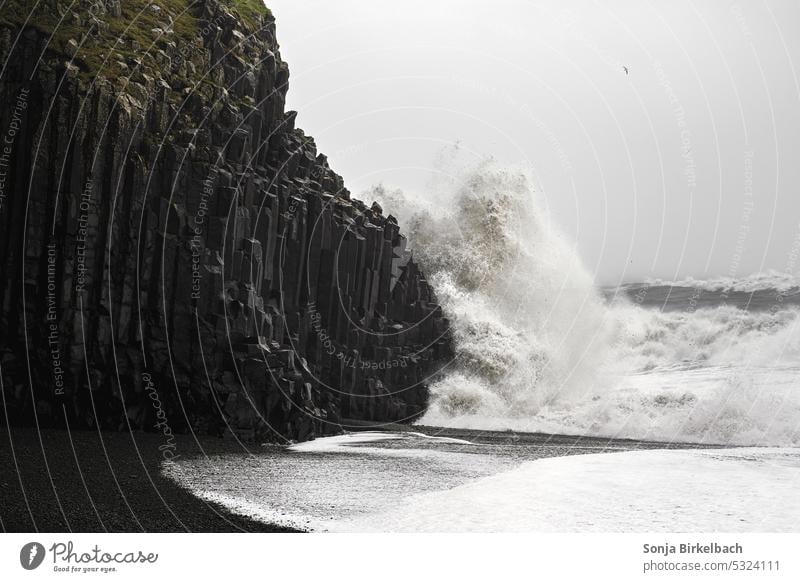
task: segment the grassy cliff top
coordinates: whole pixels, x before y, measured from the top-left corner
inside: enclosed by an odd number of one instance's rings
[[[17,28],[24,25],[31,26],[51,36],[50,49],[72,56],[84,75],[92,76],[98,74],[111,78],[125,73],[128,68],[136,67],[143,73],[156,77],[162,66],[158,61],[158,52],[170,48],[196,46],[201,40],[201,32],[206,24],[202,21],[203,7],[208,2],[215,2],[229,9],[244,31],[253,32],[271,18],[271,13],[261,0],[119,0],[120,14],[116,16],[102,8],[98,10],[93,0],[79,0],[62,16],[53,10],[46,0],[42,0],[33,12],[30,0],[6,0],[0,15],[0,24]],[[191,60],[187,50],[181,53]]]
[[[262,0],[222,0],[225,5],[229,7],[243,19],[249,26],[255,26],[260,16],[270,16],[271,12],[266,6]]]

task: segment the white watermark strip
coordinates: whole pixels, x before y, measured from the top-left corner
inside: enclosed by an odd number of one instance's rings
[[[391,580],[594,580],[796,580],[800,579],[799,534],[377,534],[6,534],[0,537],[0,578],[4,580],[46,579],[113,580],[321,580],[330,581]]]

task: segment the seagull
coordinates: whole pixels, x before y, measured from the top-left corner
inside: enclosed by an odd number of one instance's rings
[[[629,74],[629,70],[626,65],[625,67],[624,64],[622,68],[627,76]]]

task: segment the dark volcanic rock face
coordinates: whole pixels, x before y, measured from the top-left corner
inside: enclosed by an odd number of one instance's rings
[[[248,9],[249,1],[80,1],[64,13],[62,5],[47,1],[30,17],[14,1],[0,22],[0,325],[0,360],[5,411],[11,423],[149,430],[222,434],[265,440],[304,439],[338,430],[345,419],[380,422],[414,419],[426,406],[428,380],[451,355],[448,326],[422,273],[411,257],[395,219],[353,198],[310,138],[294,126],[294,113],[283,111],[289,71],[279,54],[272,15]]]

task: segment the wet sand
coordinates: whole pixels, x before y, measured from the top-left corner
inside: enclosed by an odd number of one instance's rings
[[[290,532],[307,528],[275,524],[227,510],[222,504],[197,497],[161,472],[163,457],[159,447],[164,444],[159,434],[100,433],[93,431],[37,430],[1,427],[0,432],[0,527],[6,532],[139,532]],[[493,473],[530,459],[588,453],[663,448],[684,448],[688,445],[525,433],[482,431],[391,425],[371,428],[384,431],[415,431],[431,436],[469,440],[476,448],[433,441],[429,446],[440,451],[461,454],[479,451],[482,458],[491,458],[493,465],[484,471]],[[194,460],[204,474],[199,476],[208,490],[238,477],[217,473],[220,458],[236,463],[266,461],[289,454],[284,447],[243,445],[231,439],[204,438],[197,440],[188,435],[177,435],[175,450],[179,461]],[[283,495],[282,484],[298,478],[311,480],[322,477],[314,474],[314,465],[292,465],[295,472],[307,470],[307,475],[281,475],[280,471],[269,473],[271,491]],[[448,487],[482,474],[461,473],[448,470],[433,487]],[[389,440],[379,445],[386,449],[407,447],[408,442]],[[438,466],[420,466],[419,478],[426,479],[426,470],[438,471]],[[359,464],[371,462],[354,457],[350,470],[358,470]],[[423,439],[413,445],[419,450],[428,446]],[[320,489],[318,497],[323,498],[326,490]],[[325,455],[311,455],[321,461]]]
[[[199,497],[223,505],[239,515],[304,531],[341,531],[348,523],[396,509],[402,512],[409,500],[419,495],[448,491],[466,484],[514,470],[525,462],[552,457],[567,457],[592,453],[614,453],[647,449],[679,448],[664,444],[539,434],[462,430],[446,430],[430,427],[396,427],[384,425],[371,430],[283,447],[264,447],[259,455],[252,457],[231,454],[198,459],[179,460],[165,469],[167,476]]]

